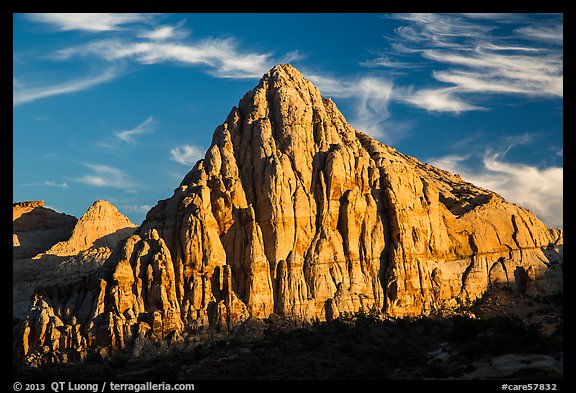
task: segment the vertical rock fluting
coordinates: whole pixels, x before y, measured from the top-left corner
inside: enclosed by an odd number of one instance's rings
[[[548,228],[530,212],[506,201],[497,194],[465,182],[459,176],[421,163],[358,132],[359,137],[376,160],[383,176],[391,240],[386,276],[386,311],[392,315],[417,315],[430,312],[438,308],[470,303],[480,297],[491,285],[515,284],[514,271],[531,269],[540,283],[540,294],[548,294],[561,289],[562,282],[561,255],[562,234]]]
[[[19,327],[16,344],[21,355],[34,358],[45,345],[52,357],[72,349],[80,353],[90,347],[109,352],[128,345],[136,338],[177,340],[182,330],[205,327],[227,330],[249,317],[266,318],[274,313],[304,321],[329,319],[350,311],[377,309],[395,316],[417,315],[472,302],[493,285],[516,285],[522,275],[524,292],[543,293],[559,290],[562,232],[551,231],[531,213],[502,199],[499,195],[465,182],[458,176],[421,163],[351,128],[332,101],[321,97],[317,89],[290,65],[277,66],[267,73],[255,89],[247,93],[216,130],[206,156],[194,166],[170,199],[159,202],[148,214],[143,224],[108,261],[95,279],[83,288],[50,288],[38,293],[33,310]]]

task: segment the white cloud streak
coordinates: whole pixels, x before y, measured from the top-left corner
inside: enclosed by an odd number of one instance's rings
[[[352,121],[355,127],[363,130],[367,133],[376,138],[385,138],[390,141],[391,137],[386,128],[385,122],[390,116],[388,106],[392,96],[393,88],[393,84],[389,81],[378,78],[370,77],[364,77],[358,81],[357,87],[358,95],[355,118]]]
[[[156,122],[154,118],[150,116],[143,122],[134,128],[132,129],[114,132],[115,136],[122,141],[131,144],[135,144],[135,136],[143,134],[152,132]]]
[[[481,93],[503,93],[520,94],[532,96],[563,96],[563,62],[561,56],[548,54],[544,56],[524,55],[496,52],[477,46],[474,51],[468,52],[464,55],[449,51],[427,50],[423,52],[423,56],[435,61],[465,67],[466,70],[435,71],[433,75],[437,80],[457,86],[463,91]]]
[[[13,107],[32,102],[37,100],[59,95],[69,94],[89,89],[96,86],[110,81],[116,78],[118,74],[117,68],[111,68],[98,75],[90,77],[68,81],[60,84],[43,86],[30,87],[14,86],[13,93]]]
[[[323,95],[339,98],[352,99],[354,103],[354,116],[350,121],[353,126],[377,139],[384,140],[389,143],[396,138],[400,138],[402,133],[397,131],[402,128],[395,124],[393,133],[388,132],[390,114],[388,107],[391,102],[400,102],[432,112],[440,112],[459,113],[474,110],[486,110],[482,107],[468,104],[458,96],[459,89],[455,87],[442,88],[416,89],[412,87],[395,86],[390,80],[382,78],[365,76],[353,79],[340,79],[323,75],[305,73],[306,78],[313,82]]]
[[[200,147],[197,146],[185,145],[174,147],[170,152],[171,156],[171,160],[179,163],[183,165],[190,166],[194,165],[197,161],[203,158],[204,152]]]
[[[154,206],[146,204],[140,205],[136,204],[134,205],[121,205],[120,207],[125,211],[131,213],[147,213]]]
[[[142,38],[148,39],[154,41],[163,41],[171,39],[182,39],[187,37],[191,33],[187,30],[181,28],[184,25],[185,21],[181,21],[175,25],[166,25],[155,28],[155,29],[143,32],[138,35],[141,39]]]
[[[185,20],[172,25],[158,25],[155,14],[127,13],[104,13],[60,14],[54,13],[44,14],[32,13],[23,15],[30,20],[48,25],[59,31],[80,30],[90,32],[109,32],[105,38],[83,43],[79,45],[60,49],[41,57],[42,60],[59,61],[68,61],[76,57],[90,57],[112,63],[114,67],[103,74],[53,85],[26,88],[20,78],[13,78],[14,93],[13,102],[14,107],[40,99],[89,89],[100,84],[111,80],[118,76],[117,68],[133,63],[149,65],[174,63],[191,67],[197,67],[214,77],[223,78],[259,78],[275,64],[300,58],[300,54],[296,51],[289,52],[279,58],[271,53],[262,53],[242,49],[236,40],[230,37],[198,39],[193,40],[187,39],[191,32],[183,28]]]
[[[276,63],[271,53],[257,53],[241,51],[235,41],[229,37],[223,39],[207,39],[191,43],[172,41],[152,41],[101,40],[92,42],[86,45],[68,48],[57,51],[50,56],[55,60],[67,60],[74,56],[94,56],[102,58],[108,61],[119,61],[128,60],[143,64],[178,63],[190,66],[205,66],[209,74],[222,78],[259,78]],[[293,58],[293,52],[287,58]]]
[[[469,104],[459,97],[458,94],[461,90],[455,87],[441,88],[427,88],[416,90],[412,88],[400,88],[396,89],[395,100],[432,112],[443,112],[458,113],[475,110],[485,110],[485,108]]]
[[[388,105],[392,99],[393,93],[393,83],[386,79],[366,76],[354,79],[339,79],[322,75],[305,73],[305,77],[315,84],[322,95],[338,98],[345,98],[354,100],[354,119],[350,119],[351,124],[357,129],[365,132],[375,138],[391,140],[391,136],[386,129],[386,122],[389,117]]]
[[[452,155],[430,160],[430,164],[461,175],[463,179],[484,188],[497,192],[509,201],[522,206],[532,211],[545,223],[551,227],[563,227],[563,168],[553,166],[542,168],[526,164],[505,162],[501,153],[486,153],[482,161],[482,166],[478,169],[472,169],[465,163],[471,155]]]
[[[381,55],[373,59],[361,62],[360,65],[366,67],[384,67],[394,69],[400,69],[417,68],[421,67],[421,65],[413,63],[396,61],[385,55]]]
[[[516,30],[516,33],[527,38],[532,39],[548,42],[560,45],[564,44],[563,43],[563,26],[561,25],[541,26],[533,25],[531,26],[523,27]]]
[[[462,13],[462,15],[469,18],[487,20],[494,20],[509,21],[523,18],[522,15],[517,13]]]
[[[31,20],[50,25],[60,31],[80,30],[92,32],[100,32],[122,30],[126,28],[122,25],[137,23],[148,22],[151,18],[152,14],[132,13],[30,13],[25,15]]]
[[[420,43],[427,47],[431,47],[458,48],[462,46],[461,41],[462,37],[467,40],[483,38],[493,29],[489,26],[472,22],[465,18],[455,15],[435,14],[431,13],[425,14],[413,13],[411,14],[397,14],[392,17],[397,19],[406,21],[409,25],[400,27],[395,31],[402,39],[410,43],[415,44]]]
[[[117,188],[129,191],[135,187],[134,183],[130,177],[121,170],[111,166],[100,164],[88,164],[83,164],[92,170],[92,173],[74,179],[76,182],[95,187],[108,187]]]
[[[46,181],[38,183],[30,183],[22,184],[22,186],[27,187],[36,187],[34,186],[48,187],[67,188],[70,186],[65,182],[59,183],[55,181],[49,180]]]
[[[563,56],[561,47],[563,38],[562,21],[555,17],[553,24],[549,19],[538,23],[518,15],[498,14],[393,14],[391,18],[403,21],[407,24],[396,29],[396,38],[390,38],[390,44],[394,52],[363,64],[367,65],[388,67],[392,65],[405,63],[395,58],[418,55],[429,61],[428,66],[443,66],[433,70],[431,76],[445,86],[425,88],[397,88],[398,100],[430,111],[458,113],[473,110],[486,109],[471,102],[479,95],[511,94],[542,98],[563,98]],[[498,28],[512,23],[516,25],[531,24],[513,29],[511,34],[501,35]]]

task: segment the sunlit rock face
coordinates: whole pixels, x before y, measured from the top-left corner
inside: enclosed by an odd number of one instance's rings
[[[423,315],[472,303],[493,286],[509,286],[526,294],[541,295],[561,291],[562,232],[547,228],[535,215],[492,192],[464,181],[459,176],[422,163],[352,128],[330,99],[322,98],[318,90],[290,65],[278,65],[264,75],[257,87],[247,93],[214,133],[210,148],[184,179],[171,198],[158,202],[136,233],[127,239],[95,274],[85,277],[81,283],[39,289],[28,316],[17,327],[15,346],[20,357],[39,363],[85,357],[91,349],[106,354],[153,340],[179,343],[182,335],[201,329],[229,330],[249,317],[266,318],[275,314],[303,321],[332,319],[345,312],[376,309],[394,316]]]

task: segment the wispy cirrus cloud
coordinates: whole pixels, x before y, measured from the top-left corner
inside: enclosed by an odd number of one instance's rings
[[[120,68],[130,70],[130,65],[177,64],[197,68],[217,78],[259,78],[275,64],[293,61],[301,56],[296,50],[279,56],[271,52],[260,52],[243,48],[235,37],[205,38],[189,38],[189,31],[183,28],[185,20],[174,24],[158,24],[158,14],[124,13],[94,13],[40,14],[32,13],[23,15],[29,20],[50,26],[57,31],[81,31],[95,33],[107,32],[104,39],[93,40],[85,35],[79,36],[81,44],[59,49],[37,56],[35,60],[48,61],[64,61],[69,62],[81,57],[108,63],[109,69],[102,74],[60,83],[56,83],[40,86],[26,87],[24,77],[13,78],[14,93],[13,102],[14,107],[40,99],[89,89],[118,77]]]
[[[398,102],[435,112],[441,112],[458,113],[473,110],[485,110],[485,108],[468,104],[458,96],[457,89],[453,87],[432,89],[423,88],[417,89],[412,86],[395,86],[391,80],[382,77],[366,76],[355,78],[339,78],[318,74],[309,74],[304,75],[315,84],[323,95],[354,100],[354,117],[349,120],[354,127],[378,139],[391,143],[403,137],[403,133],[409,128],[406,124],[401,124],[391,119],[391,114],[388,108],[391,103]]]
[[[183,165],[190,166],[194,165],[195,163],[203,157],[204,153],[203,149],[197,146],[189,145],[183,145],[172,148],[170,152],[170,159]]]
[[[462,40],[480,39],[486,36],[493,28],[485,24],[479,24],[459,15],[453,14],[417,13],[410,13],[408,14],[397,14],[389,15],[389,17],[407,22],[407,24],[396,29],[396,34],[405,44],[410,46],[417,51],[427,47],[461,48],[464,45]]]
[[[270,68],[277,63],[292,61],[299,56],[297,52],[291,52],[280,58],[276,58],[270,53],[259,53],[241,50],[236,40],[232,38],[211,38],[188,42],[177,40],[137,40],[115,39],[94,41],[84,45],[61,49],[51,54],[51,58],[59,60],[67,60],[76,56],[93,56],[109,61],[131,61],[142,64],[177,63],[190,66],[203,66],[208,73],[216,77],[227,78],[259,78]]]
[[[428,160],[430,164],[461,175],[463,179],[476,185],[496,192],[508,200],[524,207],[534,212],[543,222],[552,227],[563,227],[563,168],[556,166],[539,167],[535,165],[531,165],[506,161],[505,155],[510,146],[506,150],[497,152],[486,150],[481,158],[481,163],[480,167],[471,165],[470,159],[477,161],[475,154],[462,154],[448,155]]]
[[[423,56],[435,61],[463,67],[465,69],[452,69],[445,71],[433,71],[433,77],[437,80],[454,85],[463,92],[488,93],[500,93],[517,94],[540,97],[545,96],[563,97],[563,62],[561,54],[547,54],[543,56],[523,53],[523,54],[514,53],[520,51],[527,52],[530,48],[517,48],[506,50],[487,45],[486,47],[478,46],[472,51],[461,54],[443,50],[427,50],[423,52]]]
[[[322,95],[353,100],[354,117],[349,120],[354,127],[376,138],[390,140],[392,135],[388,133],[386,121],[390,118],[388,107],[393,95],[393,84],[390,80],[383,78],[368,76],[364,76],[356,78],[340,78],[314,73],[304,73],[305,77],[317,86]]]
[[[47,181],[35,183],[26,183],[21,185],[24,187],[52,187],[63,188],[67,188],[69,187],[68,183],[64,182],[59,183],[55,181],[51,180],[47,180]]]
[[[126,143],[133,144],[136,142],[135,137],[139,135],[148,133],[153,132],[154,128],[156,124],[156,120],[151,116],[144,121],[135,127],[131,129],[119,131],[114,132],[115,137],[122,141]]]
[[[75,182],[95,187],[109,187],[122,189],[128,192],[134,192],[135,184],[132,178],[122,170],[112,166],[101,164],[85,163],[84,166],[88,167],[91,171],[91,173],[78,177],[73,179]]]
[[[151,210],[153,206],[148,204],[133,204],[131,205],[120,205],[120,208],[129,213],[146,213],[150,210]]]
[[[523,15],[518,13],[462,13],[461,15],[474,19],[487,20],[498,20],[506,22],[509,22],[513,20],[523,19]]]
[[[392,141],[392,136],[387,127],[390,116],[388,106],[392,96],[393,88],[393,84],[389,81],[381,78],[371,77],[363,77],[358,82],[356,86],[356,95],[355,116],[351,121],[354,126],[376,138],[385,139],[390,142]],[[400,132],[396,132],[396,137],[400,136]]]
[[[490,102],[487,97],[501,94],[527,96],[537,98],[561,98],[563,94],[563,63],[561,47],[539,44],[546,39],[558,42],[562,29],[551,29],[545,23],[537,29],[533,23],[528,27],[513,28],[531,19],[512,14],[394,14],[389,17],[406,23],[395,30],[395,36],[389,38],[391,51],[377,51],[378,57],[359,63],[370,70],[371,74],[352,78],[348,77],[338,78],[315,73],[304,73],[324,94],[355,101],[355,115],[350,121],[356,127],[390,144],[392,137],[399,137],[398,132],[386,132],[392,123],[388,105],[395,102],[438,113],[459,114],[471,111],[490,111]],[[399,80],[372,75],[377,68],[396,69],[418,68],[420,73],[428,69],[433,82],[423,86],[402,84]],[[496,35],[501,25],[515,24],[508,35]]]
[[[126,25],[136,23],[149,22],[153,15],[140,13],[30,13],[25,15],[28,19],[49,25],[60,31],[81,30],[93,32],[98,32],[124,30]]]
[[[384,67],[392,69],[398,69],[419,68],[423,66],[417,63],[405,62],[394,60],[391,57],[381,53],[378,57],[360,62],[360,65],[366,67]]]
[[[458,95],[460,90],[456,87],[438,88],[429,88],[415,89],[412,86],[407,88],[396,88],[394,99],[401,102],[432,112],[441,112],[458,113],[475,110],[484,110],[487,108],[469,104]]]
[[[362,65],[388,67],[392,65],[407,63],[406,57],[416,63],[425,64],[431,68],[431,78],[445,85],[424,87],[397,88],[399,101],[431,111],[457,113],[488,108],[475,102],[479,97],[500,94],[527,96],[537,98],[562,98],[563,92],[562,15],[550,15],[539,23],[515,14],[395,14],[387,16],[406,23],[396,29],[394,37],[388,37],[391,51]],[[500,35],[500,27],[515,25],[511,34]],[[416,62],[415,56],[419,56],[420,60]]]
[[[516,33],[527,38],[549,42],[560,45],[564,44],[563,43],[563,26],[558,24],[551,24],[549,25],[532,25],[524,27],[518,28],[516,31]]]
[[[187,30],[182,28],[186,21],[182,21],[174,25],[164,25],[156,27],[151,30],[147,30],[142,32],[138,34],[138,37],[155,41],[162,41],[172,39],[182,39],[187,37],[191,33]]]
[[[97,75],[84,78],[71,80],[61,83],[50,85],[28,87],[21,82],[18,86],[13,86],[13,107],[54,96],[69,94],[86,90],[115,79],[119,74],[118,68],[112,67]]]

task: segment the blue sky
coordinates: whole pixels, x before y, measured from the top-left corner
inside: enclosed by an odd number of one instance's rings
[[[322,95],[333,99],[349,122],[356,128],[424,162],[461,174],[464,179],[497,192],[509,200],[532,210],[549,226],[563,226],[563,18],[560,14],[192,14],[13,14],[13,201],[41,199],[53,209],[80,217],[96,199],[110,200],[137,225],[160,199],[167,199],[210,144],[213,132],[243,95],[257,84],[262,75],[278,63],[291,63],[319,88]]]

